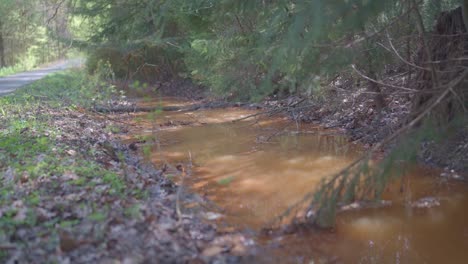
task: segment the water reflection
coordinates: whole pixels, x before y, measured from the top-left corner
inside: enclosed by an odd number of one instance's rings
[[[287,127],[287,121],[280,119],[254,122],[248,121],[233,123],[229,121],[249,115],[253,112],[240,109],[224,109],[183,113],[166,113],[156,118],[158,125],[157,139],[164,143],[160,149],[155,150],[153,161],[157,163],[163,162],[160,155],[172,163],[187,162],[189,151],[192,155],[193,175],[187,181],[192,190],[206,196],[222,208],[223,220],[239,228],[259,229],[293,203],[301,199],[304,194],[315,188],[321,179],[337,172],[351,162],[360,153],[360,148],[341,137],[313,126],[303,125],[298,131],[294,123],[282,134],[277,129]],[[336,228],[331,231],[303,230],[294,234],[277,237],[260,237],[259,242],[266,246],[264,254],[260,254],[258,261],[268,263],[371,263],[466,263],[468,255],[468,188],[463,184],[448,182],[437,177],[434,171],[418,168],[409,173],[399,181],[388,187],[383,199],[393,201],[392,205],[384,208],[373,208],[346,211],[339,215]],[[160,126],[169,120],[192,120],[191,125],[168,127]],[[432,198],[436,198],[438,203],[430,204]]]
[[[258,143],[258,137],[268,137],[278,127],[284,127],[285,121],[279,119],[276,123],[249,125],[249,122],[214,124],[194,127],[183,127],[171,132],[161,132],[159,136],[163,142],[170,140],[177,142],[162,149],[174,162],[186,162],[187,155],[182,154],[191,151],[195,166],[193,170],[195,176],[191,180],[191,184],[194,190],[205,195],[210,199],[225,208],[230,223],[240,227],[259,228],[315,187],[320,181],[324,177],[338,171],[351,162],[357,151],[352,145],[340,149],[336,147],[347,145],[346,139],[340,137],[308,134],[290,133],[271,138],[269,142]],[[230,178],[229,184],[222,184],[223,180]],[[304,127],[301,129],[317,129],[313,127]],[[183,155],[174,155],[178,153]]]

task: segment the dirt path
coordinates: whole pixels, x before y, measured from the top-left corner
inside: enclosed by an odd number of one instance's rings
[[[12,92],[21,87],[43,78],[48,75],[52,73],[64,70],[69,68],[78,67],[83,64],[83,59],[73,59],[69,60],[61,61],[44,68],[26,72],[20,73],[5,77],[0,78],[0,96],[2,96]]]

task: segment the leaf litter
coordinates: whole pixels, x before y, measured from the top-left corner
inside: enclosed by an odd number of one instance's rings
[[[55,109],[44,106],[29,112],[19,113],[17,118],[41,120],[46,123],[41,129],[31,125],[21,129],[21,141],[44,139],[48,143],[39,151],[29,151],[34,157],[26,161],[20,160],[10,164],[0,163],[1,186],[0,207],[0,261],[7,263],[222,263],[233,263],[245,260],[251,241],[240,234],[218,231],[214,224],[201,221],[203,214],[178,219],[175,211],[177,186],[164,176],[164,172],[147,163],[135,150],[119,141],[119,131],[128,131],[123,124],[80,108]],[[10,162],[21,155],[0,147],[0,154],[9,156]],[[186,198],[198,203],[201,198],[189,194]],[[0,125],[1,135],[8,135],[8,127]]]

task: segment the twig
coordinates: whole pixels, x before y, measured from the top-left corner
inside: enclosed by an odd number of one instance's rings
[[[17,247],[15,245],[9,244],[0,244],[0,250],[15,250]]]
[[[167,161],[163,155],[161,148],[161,144],[159,140],[155,138],[155,140],[154,144],[156,144],[158,152],[160,153],[161,159],[164,163],[166,167],[167,166],[171,169],[179,176],[181,176],[181,181],[178,187],[176,194],[176,200],[175,209],[178,221],[178,224],[181,224],[181,220],[182,220],[184,215],[182,214],[180,204],[180,198],[182,194],[185,177],[187,173],[187,170],[183,170],[183,173],[179,172],[180,171],[176,168],[175,168],[168,162]],[[189,162],[190,160],[189,167],[190,169],[188,170],[189,174],[191,172],[192,160],[192,156],[190,150],[189,153]],[[158,130],[160,129],[156,127],[155,123],[152,128],[153,135],[154,134],[156,134]]]
[[[191,151],[188,152],[189,158],[189,163],[187,169],[182,173],[181,180],[180,184],[179,184],[176,196],[176,212],[179,223],[182,220],[183,216],[180,205],[180,199],[186,176],[189,175],[190,175],[191,171],[192,163],[192,156]]]
[[[432,59],[432,54],[428,46],[425,36],[425,29],[423,19],[419,10],[418,5],[416,5],[416,0],[412,0],[416,7],[415,10],[417,20],[418,28],[420,34],[421,40],[422,45],[425,52],[428,60],[431,61]],[[430,67],[432,79],[431,78],[433,88],[439,86],[439,81],[438,77],[437,72],[433,64],[430,64]]]
[[[279,113],[283,112],[284,110],[291,109],[291,108],[298,109],[302,108],[304,107],[299,107],[297,108],[295,107],[305,101],[305,99],[302,99],[299,101],[284,107],[278,107],[265,111],[263,111],[250,115],[237,119],[230,121],[234,123],[255,117],[263,115],[270,115],[272,116]],[[308,105],[311,106],[313,105]]]
[[[63,1],[59,2],[55,8],[54,13],[49,19],[48,17],[47,24],[49,24],[50,23],[52,19],[53,19],[57,16],[58,12],[58,11],[62,5],[65,1],[66,0],[61,0]]]
[[[414,67],[421,70],[431,71],[430,69],[422,67],[408,61],[401,56],[394,46],[392,42],[389,34],[387,30],[386,34],[389,44],[392,50],[398,58],[406,64],[410,66]]]
[[[275,132],[271,134],[264,140],[262,141],[265,142],[269,142],[272,138],[277,136],[281,134],[290,126],[293,121],[289,121],[291,122],[287,122],[287,124],[282,127]]]
[[[344,45],[345,44],[340,45],[346,48],[349,48],[359,43],[378,35],[389,28],[389,27],[398,22],[399,22],[402,17],[408,14],[421,3],[424,1],[420,0],[418,3],[414,3],[412,7],[411,5],[410,8],[398,16],[396,17],[384,27],[377,31],[370,34],[365,34],[366,36],[360,38],[351,42],[351,43]],[[340,46],[339,44],[335,46]]]
[[[371,78],[367,76],[358,70],[357,69],[355,65],[351,65],[352,69],[359,75],[363,78],[367,80],[375,83],[380,85],[392,88],[397,89],[414,92],[419,92],[419,90],[414,89],[406,87],[393,85],[381,82]]]
[[[234,123],[255,117],[263,115],[271,114],[273,113],[280,112],[280,110],[276,108],[274,109],[260,112],[250,115],[237,119],[230,121]]]
[[[135,126],[135,124],[128,123],[111,117],[100,112],[96,111],[92,109],[90,111],[95,114],[103,117],[106,119],[110,120],[111,121],[120,123],[131,126]]]

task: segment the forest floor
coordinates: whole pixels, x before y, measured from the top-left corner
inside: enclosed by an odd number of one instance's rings
[[[88,102],[96,101],[95,83],[79,72],[71,71],[66,73],[53,75],[0,99],[0,262],[5,263],[209,263],[225,263],[238,262],[241,255],[248,255],[245,245],[249,239],[238,233],[218,231],[215,225],[205,223],[199,214],[181,215],[176,210],[179,192],[179,187],[165,177],[162,170],[145,161],[140,152],[130,145],[121,144],[121,136],[128,132],[128,125],[118,120],[118,116],[111,117],[91,111]],[[200,202],[198,195],[185,195],[184,201]]]

